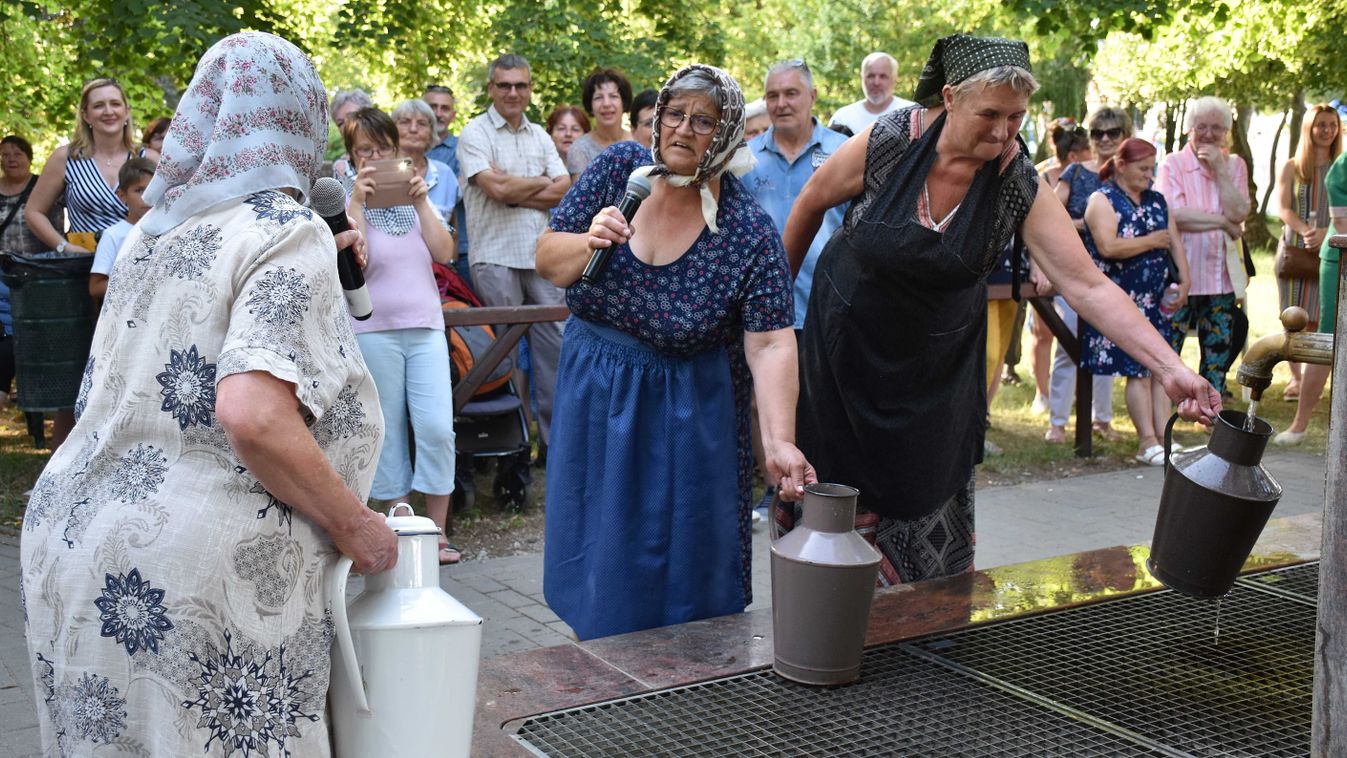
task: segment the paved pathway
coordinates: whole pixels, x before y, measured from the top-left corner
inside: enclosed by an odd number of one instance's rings
[[[1150,541],[1161,485],[1158,469],[1137,467],[1123,471],[988,489],[977,493],[978,568],[985,568],[1103,547]],[[488,657],[570,642],[570,629],[544,604],[540,554],[463,563],[442,570],[442,586],[485,619],[482,655]],[[39,755],[33,690],[17,589],[19,572],[18,536],[0,536],[0,756],[35,756]],[[1322,512],[1324,491],[1324,457],[1272,450],[1263,462],[1286,489],[1274,516],[1283,517]],[[754,547],[754,609],[769,605],[768,537],[764,526],[758,526]],[[350,590],[357,593],[360,582],[354,581]]]

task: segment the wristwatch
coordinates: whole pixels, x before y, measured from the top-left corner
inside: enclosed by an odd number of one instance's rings
[[[58,254],[64,253],[68,245],[68,241],[63,239],[56,247],[54,251]]]

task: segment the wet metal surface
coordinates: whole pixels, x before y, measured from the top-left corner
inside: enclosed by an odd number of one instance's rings
[[[890,644],[866,652],[863,681],[836,688],[817,688],[796,684],[762,671],[528,719],[515,737],[542,756],[814,756],[818,757],[915,755],[1019,757],[1033,755],[1107,756],[1148,756],[1163,755],[1000,690],[961,676]]]
[[[1288,597],[1312,604],[1317,604],[1319,581],[1319,563],[1307,564],[1245,577],[1239,580],[1251,587],[1273,591]]]
[[[1317,563],[1243,577],[1221,604],[1219,638],[1215,633],[1218,605],[1162,590],[873,648],[867,650],[861,683],[832,689],[798,686],[764,670],[509,722],[505,730],[536,754],[555,756],[843,756],[916,755],[1027,756],[1303,756],[1309,754]]]

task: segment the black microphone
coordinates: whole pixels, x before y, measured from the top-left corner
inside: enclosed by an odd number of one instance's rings
[[[351,315],[357,320],[367,320],[372,314],[372,306],[362,271],[357,261],[353,247],[348,246],[338,251],[337,264],[339,277]],[[351,229],[346,213],[346,195],[339,181],[330,177],[323,177],[315,181],[310,196],[310,206],[327,224],[334,235]]]
[[[651,194],[651,182],[644,176],[634,175],[629,178],[625,193],[618,206],[619,213],[630,223],[642,201]],[[595,284],[599,276],[605,268],[615,246],[610,244],[608,247],[595,249],[579,280],[587,284]]]

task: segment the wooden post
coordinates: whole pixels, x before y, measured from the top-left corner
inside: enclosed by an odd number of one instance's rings
[[[1312,735],[1312,754],[1319,758],[1336,758],[1347,755],[1347,511],[1342,502],[1347,495],[1347,444],[1342,431],[1347,428],[1347,350],[1338,349],[1335,341],[1327,457],[1325,505],[1324,509],[1316,635]],[[1342,307],[1343,272],[1347,272],[1347,266],[1339,266],[1339,296],[1335,335],[1347,334],[1347,314]],[[1341,251],[1347,248],[1347,235],[1337,235],[1329,243]]]

